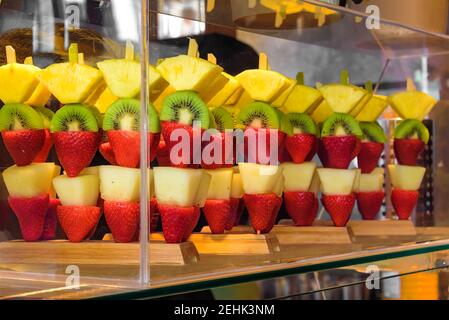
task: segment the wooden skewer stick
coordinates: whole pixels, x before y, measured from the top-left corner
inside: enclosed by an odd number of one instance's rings
[[[275,21],[275,28],[279,28],[283,23],[284,22],[284,18],[281,13],[282,12],[278,11],[276,12]]]
[[[79,64],[83,64],[85,63],[84,60],[84,53],[78,53],[78,62]]]
[[[215,7],[215,0],[207,0],[207,12],[209,13],[213,11]]]
[[[208,61],[216,65],[217,64],[217,60],[215,56],[213,55],[215,54],[209,53],[208,52],[207,59]]]
[[[78,63],[78,44],[74,43],[72,43],[69,47],[69,63],[74,64]]]
[[[365,84],[365,89],[370,93],[374,92],[373,91],[373,85],[371,81],[367,81]]]
[[[262,52],[259,55],[259,69],[262,70],[269,70],[268,58],[266,54]]]
[[[406,90],[409,91],[416,91],[416,87],[412,78],[408,77],[406,80]]]
[[[298,72],[296,76],[296,81],[298,85],[304,85],[304,73],[302,72]]]
[[[131,41],[128,40],[126,43],[125,55],[125,59],[129,61],[133,61],[134,59],[134,46]]]
[[[196,40],[192,38],[189,38],[188,55],[189,56],[194,57],[198,57],[199,52],[198,49],[198,44]]]
[[[24,61],[24,64],[27,65],[31,65],[35,64],[33,63],[33,59],[30,55],[29,57],[26,57]]]
[[[6,55],[7,63],[9,64],[16,63],[16,53],[15,49],[11,46],[6,46]]]
[[[341,84],[345,85],[349,85],[350,83],[349,78],[349,74],[348,70],[342,70],[340,74],[340,80]]]

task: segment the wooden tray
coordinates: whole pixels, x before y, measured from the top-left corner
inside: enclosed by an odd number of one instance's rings
[[[117,243],[110,241],[87,241],[79,243],[72,243],[66,240],[58,240],[35,242],[25,242],[21,240],[15,240],[0,243],[0,263],[20,263],[39,264],[43,262],[50,264],[62,264],[66,265],[73,264],[104,265],[139,265],[139,243],[135,242],[131,243]],[[151,252],[149,248],[150,264],[167,264],[182,265],[196,263],[199,259],[198,252],[193,243],[189,242],[178,244],[167,244],[161,241],[151,241]]]
[[[411,221],[407,220],[367,220],[363,221],[351,221],[348,223],[348,227],[351,234],[357,241],[369,238],[370,239],[377,238],[383,241],[387,240],[389,241],[408,240],[408,239],[412,240],[417,238],[417,232],[415,227]]]
[[[272,254],[280,251],[280,248],[278,240],[274,234],[263,234],[259,235],[252,233],[237,233],[215,234],[211,234],[209,228],[205,226],[201,233],[194,233],[189,237],[189,241],[193,242],[196,248],[200,254],[231,254],[235,255],[244,254]],[[151,233],[151,239],[158,240],[163,240],[163,235],[159,233]]]

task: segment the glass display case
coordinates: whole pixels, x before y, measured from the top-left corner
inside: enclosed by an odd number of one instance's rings
[[[449,2],[444,0],[425,5],[423,1],[369,1],[229,0],[166,0],[52,1],[0,0],[0,128],[2,135],[0,147],[0,298],[152,298],[196,292],[212,298],[298,299],[370,298],[395,299],[417,297],[412,283],[426,280],[429,284],[428,297],[443,298],[449,247],[449,224],[447,202],[446,111]]]

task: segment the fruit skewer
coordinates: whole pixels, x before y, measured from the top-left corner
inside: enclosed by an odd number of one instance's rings
[[[385,194],[383,190],[384,176],[383,172],[384,172],[383,168],[378,168],[369,173],[361,173],[356,186],[355,190],[357,202],[357,206],[359,211],[361,215],[364,220],[374,220],[376,217],[382,205]]]
[[[243,197],[244,193],[242,180],[240,172],[238,170],[238,166],[234,168],[234,173],[232,177],[231,191],[230,196],[230,212],[228,221],[227,221],[225,229],[229,231],[235,226],[238,226],[244,209],[244,204]]]

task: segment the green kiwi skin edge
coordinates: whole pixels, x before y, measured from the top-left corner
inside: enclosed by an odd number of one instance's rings
[[[176,122],[185,125],[192,125],[196,121],[200,122],[201,128],[206,129],[210,128],[210,120],[209,110],[207,106],[197,93],[192,91],[177,91],[167,96],[162,103],[162,108],[160,114],[160,121]]]
[[[427,144],[430,138],[429,130],[425,127],[423,123],[418,120],[414,119],[407,119],[400,122],[400,123],[396,128],[393,136],[397,139],[419,139]]]
[[[304,133],[311,134],[316,136],[320,134],[319,133],[318,127],[312,118],[308,115],[304,113],[288,113],[287,116],[291,124],[293,129],[293,133],[296,134]]]
[[[292,136],[293,134],[293,127],[288,117],[281,111],[277,109],[274,109],[276,112],[278,116],[280,125],[280,131],[284,133],[289,136]]]
[[[334,113],[326,119],[322,125],[321,134],[322,137],[329,136],[342,135],[340,136],[349,135],[354,135],[360,138],[363,138],[363,133],[357,120],[351,116],[347,114],[341,113]]]
[[[237,126],[247,128],[245,127],[262,128],[275,129],[279,129],[280,125],[279,117],[277,113],[273,107],[263,102],[253,102],[242,108],[237,117]]]
[[[97,120],[92,112],[89,107],[81,104],[70,104],[64,106],[57,111],[53,117],[50,124],[50,132],[74,132],[79,131],[98,132],[99,127],[98,126]]]
[[[228,112],[225,108],[221,107],[217,107],[212,110],[212,114],[215,120],[216,126],[217,129],[221,132],[225,132],[225,130],[232,130],[234,127],[234,120],[230,112]]]
[[[5,104],[0,110],[0,131],[8,131],[13,130],[17,131],[24,130],[37,130],[44,129],[44,122],[41,115],[32,107],[24,104]]]
[[[363,132],[363,139],[366,140],[373,142],[382,143],[386,143],[387,139],[387,138],[383,129],[377,122],[360,122],[360,126]]]

